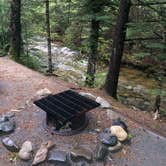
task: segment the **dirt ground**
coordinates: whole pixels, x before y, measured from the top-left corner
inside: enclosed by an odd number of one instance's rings
[[[165,156],[166,152],[166,138],[161,136],[166,136],[166,126],[164,121],[154,121],[150,115],[141,112],[137,112],[129,109],[110,98],[104,92],[99,90],[81,89],[75,85],[64,82],[55,77],[49,77],[33,71],[4,57],[0,59],[0,115],[13,109],[21,109],[21,111],[15,113],[16,129],[9,137],[16,141],[18,145],[21,145],[24,141],[29,140],[33,142],[35,151],[40,145],[43,141],[51,140],[57,144],[55,148],[69,152],[73,146],[82,145],[89,148],[93,151],[95,151],[96,146],[99,142],[98,137],[99,134],[94,130],[98,128],[102,131],[103,129],[111,126],[111,122],[114,116],[111,117],[107,115],[106,110],[99,108],[94,109],[88,114],[89,118],[89,124],[87,128],[79,134],[71,136],[64,136],[52,135],[46,128],[46,114],[34,105],[33,104],[33,100],[36,93],[39,89],[47,88],[54,94],[58,93],[71,88],[80,91],[87,91],[92,93],[95,95],[103,97],[111,104],[114,111],[113,115],[120,116],[128,125],[130,131],[134,136],[130,145],[124,146],[122,151],[111,156],[113,163],[108,165],[126,166],[163,166],[166,162]],[[29,166],[32,161],[26,162],[18,160],[11,162],[12,155],[0,142],[0,166]],[[99,166],[103,166],[103,163],[93,163],[90,165]],[[41,164],[41,166],[50,166],[47,162]],[[97,125],[97,121],[101,121],[101,125]],[[6,136],[0,136],[1,139]]]

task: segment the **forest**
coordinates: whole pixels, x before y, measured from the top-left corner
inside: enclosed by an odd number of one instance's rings
[[[0,166],[24,166],[31,165],[50,166],[54,165],[67,166],[163,166],[166,162],[166,82],[166,0],[47,0],[0,0],[0,14],[1,18],[0,25]]]
[[[68,81],[72,81],[77,83],[82,86],[95,87],[105,89],[109,95],[117,99],[134,107],[142,103],[141,99],[133,101],[128,101],[129,96],[131,96],[132,83],[128,82],[119,82],[119,84],[129,84],[125,86],[123,85],[118,85],[120,70],[123,78],[126,75],[131,75],[129,79],[133,79],[137,85],[148,78],[147,87],[143,89],[141,85],[134,87],[136,91],[144,91],[142,93],[146,93],[145,91],[149,91],[148,95],[152,96],[149,102],[142,94],[135,94],[144,100],[145,108],[139,108],[145,110],[151,110],[155,108],[154,104],[157,98],[163,99],[162,105],[166,106],[165,96],[166,48],[166,12],[165,8],[166,2],[162,0],[158,1],[146,0],[147,1],[133,0],[134,1],[126,0],[122,1],[114,0],[93,1],[89,0],[78,1],[76,0],[62,0],[64,1],[54,0],[47,1],[37,0],[30,1],[24,0],[14,0],[9,1],[1,0],[0,5],[1,20],[0,27],[0,52],[1,56],[9,55],[12,59],[29,67],[35,70],[46,73],[52,73],[57,76]],[[83,79],[80,80],[80,73],[76,73],[67,69],[67,72],[58,66],[58,60],[55,56],[56,52],[51,50],[51,43],[62,47],[66,47],[77,52],[74,61],[84,63],[85,68],[79,68],[80,64],[75,64],[74,68],[83,71]],[[39,38],[47,40],[48,52],[45,56],[39,48],[34,48],[32,43],[36,40],[41,40]],[[166,109],[162,108],[161,114],[165,115]],[[140,82],[135,79],[141,75]],[[45,57],[44,64],[42,63],[43,55]],[[73,81],[72,78],[68,80],[69,75],[73,76]],[[70,65],[74,62],[66,61]],[[133,71],[127,70],[132,68]]]

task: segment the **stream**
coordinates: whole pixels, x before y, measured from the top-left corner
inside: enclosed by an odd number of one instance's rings
[[[148,78],[144,72],[130,68],[126,67],[122,67],[121,69],[118,87],[118,97],[121,102],[126,105],[136,110],[145,111],[153,111],[155,101],[155,97],[160,94],[161,96],[161,110],[163,115],[166,115],[166,80],[164,80],[162,89],[160,89],[157,81],[153,78]],[[87,60],[83,60],[80,57],[80,53],[72,50],[66,47],[59,46],[58,44],[52,44],[52,57],[54,72],[55,75],[66,81],[78,84],[83,87],[85,79],[87,64]],[[36,37],[29,41],[29,51],[31,56],[35,56],[40,62],[42,67],[42,71],[45,72],[47,69],[48,60],[47,53],[47,43],[45,38],[40,37]],[[99,87],[104,83],[103,80],[105,80],[107,69],[101,71],[99,70],[96,75],[96,86]]]

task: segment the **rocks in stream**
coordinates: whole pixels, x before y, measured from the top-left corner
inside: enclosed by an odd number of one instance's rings
[[[32,155],[32,149],[33,151],[32,143],[29,141],[25,141],[22,145],[22,146],[18,154],[18,157],[19,155],[20,159],[25,160],[30,160]]]
[[[6,137],[2,139],[2,142],[3,144],[9,151],[14,152],[18,152],[20,148],[15,144],[13,140],[8,137]]]
[[[54,164],[55,165],[62,166],[66,165],[64,166],[70,166],[71,165],[68,158],[68,154],[64,151],[56,150],[57,151],[53,151],[49,154],[48,158],[48,162]]]
[[[111,126],[110,128],[111,134],[116,135],[119,141],[125,141],[127,139],[128,135],[126,131],[120,126],[116,125],[118,126]]]
[[[46,160],[48,152],[49,149],[54,146],[53,142],[51,141],[47,141],[49,142],[46,142],[42,144],[41,145],[39,149],[36,154],[32,164],[32,166],[37,165],[40,163],[44,162]]]

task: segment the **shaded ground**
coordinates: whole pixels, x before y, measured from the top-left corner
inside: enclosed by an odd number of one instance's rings
[[[33,99],[36,92],[41,89],[46,88],[50,89],[54,94],[70,88],[79,88],[74,85],[63,82],[54,77],[47,77],[26,68],[6,58],[0,58],[0,114],[10,111],[10,109],[15,109],[22,108],[21,112],[16,113],[15,117],[16,123],[16,129],[13,133],[9,135],[12,139],[16,141],[18,145],[21,145],[24,141],[29,140],[33,142],[35,151],[40,145],[44,141],[50,140],[54,141],[56,145],[56,149],[62,149],[69,152],[72,147],[76,145],[82,145],[87,147],[94,151],[98,142],[98,133],[94,131],[97,127],[101,130],[111,125],[111,120],[115,117],[122,115],[112,112],[112,116],[108,116],[105,110],[98,108],[90,112],[89,115],[90,122],[87,128],[79,134],[72,136],[64,137],[50,134],[50,132],[46,130],[45,121],[46,116],[44,112],[35,106],[33,104]],[[154,130],[158,130],[162,129],[161,133],[165,136],[165,126],[161,127],[158,122],[151,123],[150,117],[141,113],[136,114],[122,105],[120,105],[107,97],[106,97],[116,111],[123,114],[122,119],[124,119],[128,125],[131,132],[134,136],[130,146],[125,145],[121,152],[111,155],[111,160],[107,161],[107,165],[127,166],[163,166],[166,162],[165,153],[166,155],[166,139],[146,130],[140,125],[130,118],[132,118]],[[11,158],[12,154],[4,148],[0,142],[0,166],[29,166],[31,162],[23,162],[19,160],[15,162],[10,162],[9,159]],[[92,163],[93,166],[103,166],[103,163]],[[93,92],[101,96],[106,96],[103,93],[95,91]],[[50,166],[47,162],[41,164],[41,166]],[[101,125],[97,124],[97,121],[101,121]],[[1,140],[4,136],[0,136]]]

